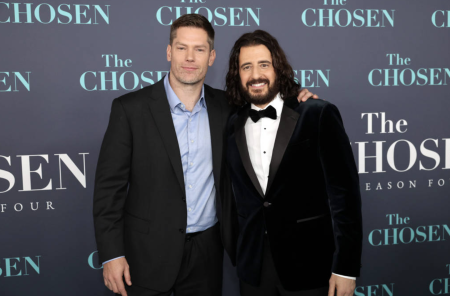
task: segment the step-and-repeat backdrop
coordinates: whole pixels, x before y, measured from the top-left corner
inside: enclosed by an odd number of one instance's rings
[[[450,228],[449,224],[450,158],[450,0],[276,0],[186,0],[34,1],[14,2],[2,0],[0,7],[0,295],[8,296],[112,295],[104,286],[94,238],[92,211],[94,176],[100,146],[107,124],[112,100],[125,93],[153,84],[162,78],[170,68],[165,54],[171,22],[185,13],[200,13],[210,20],[216,31],[217,61],[208,71],[206,83],[217,88],[224,88],[229,52],[236,39],[243,33],[259,29],[266,30],[276,37],[286,52],[300,84],[340,107],[359,171],[363,205],[364,239],[362,276],[357,280],[355,295],[414,296],[450,294]],[[225,258],[224,296],[239,295],[235,271]]]

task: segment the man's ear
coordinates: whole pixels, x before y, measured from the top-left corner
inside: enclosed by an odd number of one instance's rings
[[[171,59],[171,46],[170,43],[167,47],[166,53],[167,55],[167,61],[169,61],[170,63]]]
[[[214,48],[213,50],[211,50],[210,54],[209,61],[208,65],[211,66],[212,66],[214,62],[216,57],[216,52]]]

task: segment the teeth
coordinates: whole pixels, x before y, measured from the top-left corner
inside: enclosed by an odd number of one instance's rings
[[[265,85],[265,83],[262,83],[258,84],[252,84],[252,86],[257,87]]]

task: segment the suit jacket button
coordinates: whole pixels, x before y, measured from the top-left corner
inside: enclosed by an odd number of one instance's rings
[[[266,201],[266,203],[265,201],[263,205],[265,206],[263,207],[267,207],[271,206],[271,203],[270,203]]]
[[[180,234],[181,233],[184,233],[184,230],[183,229],[179,229]]]

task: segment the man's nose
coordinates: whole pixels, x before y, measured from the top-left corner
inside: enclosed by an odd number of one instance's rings
[[[186,61],[193,62],[195,60],[194,55],[195,57],[194,53],[194,49],[187,49],[186,52]]]
[[[261,75],[259,67],[253,67],[252,69],[251,78],[255,80],[259,79],[260,77],[261,79]]]

